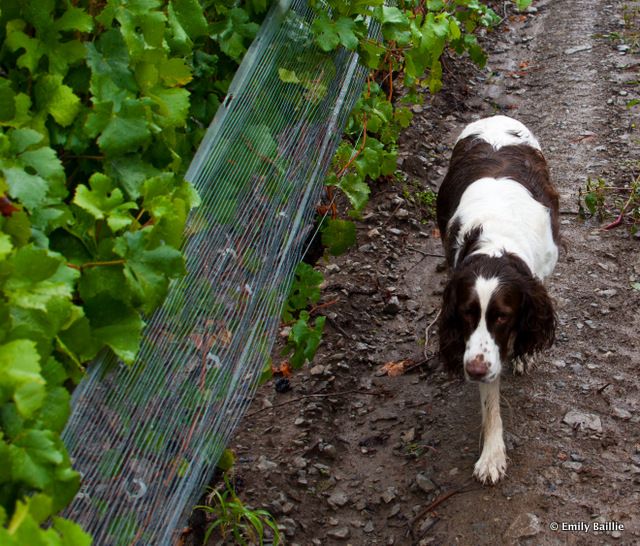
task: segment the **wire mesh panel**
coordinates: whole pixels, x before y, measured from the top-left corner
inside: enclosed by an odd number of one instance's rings
[[[202,196],[202,203],[189,217],[186,246],[188,276],[173,284],[165,304],[148,322],[137,363],[129,367],[105,356],[95,364],[74,394],[72,415],[63,436],[76,466],[83,476],[82,489],[66,513],[93,534],[96,544],[171,544],[178,537],[178,525],[197,500],[229,438],[253,396],[277,332],[281,310],[304,245],[326,173],[348,115],[362,89],[365,73],[354,54],[341,50],[331,55],[320,53],[313,44],[310,29],[314,16],[303,0],[277,3],[267,18],[239,70],[186,175]]]

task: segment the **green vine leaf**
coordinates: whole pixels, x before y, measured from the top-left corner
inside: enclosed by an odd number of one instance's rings
[[[322,229],[322,244],[326,247],[330,254],[337,256],[346,252],[349,248],[355,244],[356,240],[356,227],[354,223],[348,220],[334,219],[327,220]]]

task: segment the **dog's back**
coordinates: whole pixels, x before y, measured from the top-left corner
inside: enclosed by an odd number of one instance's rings
[[[559,241],[558,194],[551,182],[547,165],[537,140],[523,124],[505,116],[495,116],[477,121],[467,126],[458,138],[452,154],[448,171],[438,193],[437,204],[437,221],[447,252],[447,260],[454,267],[458,250],[465,244],[464,237],[475,227],[482,226],[486,233],[491,218],[498,228],[500,224],[506,231],[515,235],[510,226],[521,230],[523,239],[540,231],[538,235],[544,237],[545,224],[549,224],[551,229],[550,236],[557,245]],[[548,265],[542,265],[542,270],[538,272],[536,264],[529,264],[541,276],[545,276],[549,269]]]

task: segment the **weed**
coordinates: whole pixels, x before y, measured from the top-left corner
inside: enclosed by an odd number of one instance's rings
[[[423,190],[419,190],[415,187],[404,186],[403,197],[408,201],[414,204],[419,210],[421,214],[421,220],[423,224],[430,219],[434,219],[436,216],[436,205],[437,193],[430,189]]]
[[[275,546],[283,543],[280,534],[275,518],[268,511],[261,509],[253,509],[243,503],[237,495],[233,486],[225,474],[224,479],[224,490],[212,489],[211,493],[208,498],[208,504],[196,506],[196,509],[202,509],[211,521],[205,534],[204,543],[206,544],[214,532],[218,532],[222,540],[233,539],[234,543],[244,546],[264,544],[264,534],[266,529],[270,529],[273,535],[269,542]]]
[[[608,230],[624,224],[630,224],[631,235],[635,235],[640,228],[640,176],[636,176],[629,184],[621,186],[610,186],[602,177],[595,180],[588,179],[585,190],[580,190],[579,201],[579,212],[581,217],[594,216],[601,222],[613,218],[613,220],[602,228]]]
[[[426,453],[430,451],[435,451],[434,447],[423,442],[411,442],[403,445],[403,452],[406,458],[417,459],[422,457]]]

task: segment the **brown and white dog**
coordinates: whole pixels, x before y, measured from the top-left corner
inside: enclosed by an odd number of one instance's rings
[[[494,116],[471,123],[463,130],[455,145],[448,170],[437,196],[437,218],[451,275],[444,292],[439,330],[441,359],[448,370],[461,370],[468,381],[479,382],[483,430],[483,449],[474,469],[474,476],[483,483],[498,481],[506,472],[506,454],[500,410],[500,373],[510,361],[519,373],[527,367],[528,358],[553,344],[556,321],[554,309],[542,281],[552,273],[558,257],[558,194],[550,181],[549,172],[538,141],[521,122],[505,116]]]

